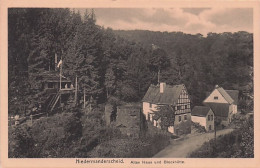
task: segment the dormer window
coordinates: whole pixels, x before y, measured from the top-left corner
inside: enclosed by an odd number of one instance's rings
[[[214,96],[214,100],[218,100],[218,96]]]

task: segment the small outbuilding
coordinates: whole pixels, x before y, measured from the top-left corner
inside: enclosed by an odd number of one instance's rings
[[[191,116],[191,120],[196,123],[199,123],[200,125],[205,127],[206,131],[209,131],[214,130],[214,114],[212,110],[207,106],[196,106],[192,109]]]

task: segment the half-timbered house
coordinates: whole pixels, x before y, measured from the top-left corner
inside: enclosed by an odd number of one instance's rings
[[[186,88],[184,84],[176,85],[166,85],[166,83],[160,83],[160,85],[151,85],[145,95],[142,101],[143,103],[143,112],[146,118],[146,120],[153,122],[153,125],[158,125],[157,121],[160,121],[158,117],[157,117],[154,122],[153,115],[154,117],[156,111],[158,111],[158,107],[166,105],[171,107],[174,114],[174,124],[168,127],[168,131],[175,134],[179,135],[180,134],[186,134],[191,132],[190,122],[191,120],[191,111],[190,98]]]

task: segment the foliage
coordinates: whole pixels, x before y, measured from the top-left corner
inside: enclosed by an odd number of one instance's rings
[[[74,82],[77,75],[79,84],[79,99],[83,97],[83,90],[85,90],[87,101],[93,99],[93,109],[70,109],[66,113],[36,120],[31,129],[22,124],[14,130],[9,130],[9,157],[88,157],[90,152],[98,146],[102,149],[99,155],[112,156],[107,149],[113,145],[111,152],[119,150],[119,156],[132,156],[137,152],[148,151],[137,156],[149,156],[167,143],[167,138],[160,142],[163,136],[151,136],[144,140],[129,140],[121,139],[116,129],[104,127],[104,109],[96,105],[108,101],[114,106],[122,103],[122,101],[137,102],[141,100],[151,83],[157,84],[158,72],[160,73],[160,80],[170,84],[177,84],[184,83],[188,90],[194,104],[199,105],[205,97],[207,91],[211,91],[214,86],[218,84],[226,89],[238,89],[241,93],[245,93],[252,97],[253,93],[253,34],[245,32],[225,33],[210,33],[206,36],[185,34],[181,32],[120,31],[115,31],[111,29],[105,29],[97,25],[94,11],[86,11],[84,16],[69,9],[27,8],[9,8],[8,13],[8,99],[9,114],[18,114],[23,115],[26,110],[17,108],[23,105],[30,108],[36,103],[41,102],[40,98],[46,96],[42,90],[43,72],[56,70],[55,55],[63,61],[63,75],[69,78]],[[241,144],[243,152],[236,155],[252,156],[251,150],[252,142],[245,144]],[[253,107],[252,99],[248,99],[240,105],[249,109]],[[243,134],[243,140],[250,139],[252,134]],[[170,125],[169,121],[162,119],[165,125]],[[119,142],[118,150],[114,142]],[[171,118],[170,114],[162,114]],[[126,155],[121,153],[127,149]],[[146,147],[141,147],[146,144],[150,144]],[[123,143],[127,143],[124,149]],[[108,135],[113,132],[113,136]]]
[[[211,91],[216,83],[226,89],[236,89],[242,92],[246,92],[253,96],[252,88],[253,78],[252,68],[253,66],[253,34],[241,31],[233,33],[213,33],[209,32],[205,38],[199,34],[193,35],[180,32],[155,32],[144,30],[134,30],[128,31],[120,30],[116,30],[115,33],[129,40],[141,43],[148,49],[152,45],[156,45],[166,52],[166,57],[170,62],[170,66],[160,73],[161,81],[164,81],[170,84],[177,84],[184,83],[188,90],[194,104],[200,105],[206,96],[206,92]],[[149,76],[154,76],[151,71]]]
[[[196,131],[196,132],[201,133],[205,133],[206,131],[205,127],[200,125],[199,123],[191,122],[192,127],[194,127]]]
[[[175,116],[174,109],[171,109],[173,108],[167,105],[162,105],[164,106],[158,106],[158,111],[156,111],[154,112],[156,116],[160,117],[161,119],[161,126],[163,130],[167,130],[169,126],[174,126]]]
[[[78,81],[80,85],[80,97],[82,98],[84,88],[86,89],[86,93],[87,100],[92,97],[97,103],[105,102],[109,96],[113,96],[126,101],[137,101],[141,100],[151,83],[157,84],[158,72],[160,69],[160,81],[164,81],[168,84],[177,84],[184,83],[188,90],[194,104],[199,105],[205,97],[207,91],[211,91],[213,87],[217,84],[226,89],[236,89],[244,93],[254,94],[252,88],[253,76],[253,37],[251,33],[244,32],[228,33],[210,33],[205,37],[199,34],[193,35],[176,32],[126,31],[115,31],[111,29],[105,29],[97,25],[95,15],[92,11],[86,11],[82,19],[80,14],[67,9],[19,9],[13,8],[9,10],[9,37],[8,42],[9,64],[8,68],[9,76],[9,95],[10,108],[12,108],[12,102],[22,102],[24,105],[27,100],[23,99],[23,95],[27,95],[28,99],[33,99],[33,86],[37,85],[39,88],[42,81],[41,72],[48,70],[55,70],[54,59],[54,55],[58,54],[58,60],[62,58],[64,63],[63,68],[64,75],[75,81],[75,76],[78,75]],[[253,100],[249,100],[248,105]]]
[[[9,144],[9,157],[60,157],[69,155],[73,156],[73,144],[78,141],[78,139],[81,135],[82,126],[80,121],[75,113],[64,113],[62,114],[58,114],[54,116],[46,118],[45,117],[38,120],[34,120],[32,127],[29,127],[25,124],[20,125],[10,131],[11,136],[9,138],[10,143]],[[69,152],[67,151],[72,150]]]
[[[159,129],[156,129],[152,131],[148,131],[144,137],[138,139],[134,138],[125,137],[119,134],[112,134],[113,136],[108,140],[101,143],[91,151],[90,157],[110,157],[131,158],[144,158],[151,157],[162,149],[169,144],[170,135],[163,131]],[[153,128],[153,126],[149,124],[149,127]],[[112,128],[113,131],[116,128]],[[150,130],[152,129],[147,129]]]
[[[34,141],[30,133],[30,131],[31,131],[29,127],[25,126],[26,127],[16,127],[10,128],[9,126],[8,135],[8,157],[13,158],[21,157],[20,158],[32,157],[33,155],[31,152],[34,142]]]
[[[217,138],[216,145],[215,144],[214,140],[210,140],[209,142],[204,143],[202,147],[190,154],[190,157],[195,158],[253,158],[254,156],[254,135],[253,122],[252,120],[250,121],[244,121],[241,127],[242,128],[237,129],[230,133],[219,137]]]

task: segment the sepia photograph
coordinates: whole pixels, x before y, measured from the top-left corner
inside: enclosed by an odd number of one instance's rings
[[[170,157],[215,158],[254,158],[253,89],[253,8],[147,8],[94,8],[90,9],[74,8],[8,8],[8,156],[16,158],[61,158],[65,157],[124,158]]]
[[[6,99],[6,111],[1,109],[8,119],[6,123],[1,120],[1,125],[6,124],[6,160],[29,159],[37,160],[48,159],[70,159],[71,165],[83,167],[112,165],[144,166],[163,167],[161,166],[183,167],[195,158],[202,163],[208,159],[256,159],[256,135],[255,66],[255,7],[203,6],[181,6],[125,7],[74,6],[42,7],[10,6],[6,8],[7,30],[6,43],[6,96],[0,100]]]

